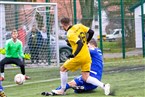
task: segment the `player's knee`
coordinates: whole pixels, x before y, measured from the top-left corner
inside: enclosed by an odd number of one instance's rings
[[[87,78],[88,77],[82,77],[85,82],[86,82]]]
[[[89,75],[88,71],[87,73],[85,72],[86,73],[82,73],[82,77],[85,82],[88,78],[89,76]]]

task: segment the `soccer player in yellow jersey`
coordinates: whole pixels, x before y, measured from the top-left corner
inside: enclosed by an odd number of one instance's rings
[[[72,54],[67,57],[69,58],[60,68],[61,85],[61,89],[59,90],[52,90],[52,92],[58,95],[63,95],[65,91],[67,81],[68,77],[68,71],[75,71],[79,69],[81,69],[82,75],[83,80],[88,83],[92,84],[96,86],[100,86],[101,88],[105,88],[105,84],[102,83],[94,78],[90,76],[89,77],[90,71],[90,67],[92,62],[91,59],[89,51],[87,44],[91,39],[93,37],[94,31],[90,29],[82,24],[77,24],[72,26],[70,23],[70,19],[65,17],[61,19],[61,23],[64,30],[67,31],[67,40],[68,44],[72,47]],[[108,91],[108,89],[105,90]]]

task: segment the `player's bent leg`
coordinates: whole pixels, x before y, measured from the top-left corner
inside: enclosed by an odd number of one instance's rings
[[[89,76],[87,80],[86,81],[86,82],[91,84],[97,86],[101,87],[104,91],[105,96],[106,95],[109,95],[110,93],[110,84],[105,84],[97,79],[93,77]]]
[[[17,58],[18,59],[13,59],[13,61],[16,65],[20,67],[21,73],[25,76],[25,80],[27,80],[32,79],[30,77],[25,75],[25,67],[24,63],[21,59]]]
[[[4,79],[4,68],[5,64],[10,64],[11,63],[11,59],[10,58],[6,58],[6,57],[0,61],[0,69],[1,73],[0,77],[1,75],[0,80],[3,81]]]

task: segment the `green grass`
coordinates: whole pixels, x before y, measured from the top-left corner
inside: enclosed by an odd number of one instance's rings
[[[111,49],[116,48],[120,48],[118,44],[118,42],[103,42],[103,47],[106,48],[113,48]],[[100,42],[98,42],[98,46],[100,46]]]
[[[108,58],[104,59],[105,64],[105,68],[106,70],[111,69],[124,67],[128,67],[132,66],[130,67],[144,65],[145,63],[145,58],[142,58],[142,56],[133,56],[131,57],[126,57],[126,59],[118,58]]]
[[[118,44],[120,43],[116,42],[110,42],[104,41],[103,44],[103,49],[104,53],[117,53],[122,52],[122,46]],[[134,48],[125,48],[126,51],[130,51],[136,49]],[[98,42],[98,47],[100,47],[100,42]]]
[[[114,62],[112,62],[109,60],[105,60],[104,71],[105,71],[103,75],[102,81],[106,83],[110,83],[111,85],[111,91],[115,91],[114,94],[116,96],[108,96],[111,97],[144,97],[145,95],[144,93],[145,89],[145,83],[144,85],[145,79],[145,70],[134,70],[128,71],[124,70],[126,66],[127,68],[130,67],[145,66],[145,60],[142,58],[127,58],[126,60],[118,59],[112,61]],[[5,87],[5,91],[8,97],[44,97],[40,95],[41,92],[46,91],[50,91],[60,85],[59,74],[59,68],[53,67],[49,67],[51,68],[27,68],[26,71],[28,75],[32,77],[32,79],[25,82],[24,85],[16,85],[13,80],[13,79],[15,75],[16,74],[20,72],[19,68],[13,69],[6,69],[5,72],[6,77],[4,78],[6,79],[3,83],[3,84]],[[67,91],[67,97],[107,97],[103,95],[105,94],[101,88],[99,88],[94,91],[89,93],[79,94],[75,94],[71,89]],[[80,72],[78,71],[73,73],[69,72],[69,76],[76,76],[80,74]],[[122,69],[122,67],[124,71],[118,72],[110,72],[110,70],[114,70],[115,69],[119,70]],[[46,81],[51,79],[57,79],[52,81]],[[46,80],[45,82],[41,82],[39,81],[44,81],[42,80]],[[71,80],[72,78],[68,79]],[[8,86],[11,85],[13,86]]]

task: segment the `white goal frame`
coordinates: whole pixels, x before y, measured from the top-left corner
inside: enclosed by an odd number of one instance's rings
[[[3,5],[7,4],[8,5],[39,5],[41,7],[46,6],[44,7],[50,6],[54,6],[54,14],[55,14],[54,16],[55,24],[54,23],[55,31],[56,36],[55,34],[56,42],[56,65],[54,66],[60,66],[59,57],[59,51],[58,36],[58,10],[57,3],[46,3],[32,2],[12,2],[4,1],[0,1],[0,6]],[[3,47],[4,44],[2,42],[2,38],[0,37],[0,42],[1,40],[0,44],[0,48]],[[0,36],[2,36],[3,34],[1,30],[2,28],[2,26],[0,26]],[[0,21],[0,25],[4,23],[1,22],[3,22],[1,17]],[[4,57],[0,55],[0,60]],[[2,15],[0,12],[0,17]],[[1,11],[2,11],[1,7],[0,10]],[[4,25],[5,27],[5,24]]]

